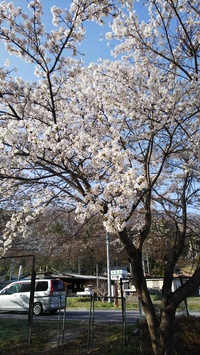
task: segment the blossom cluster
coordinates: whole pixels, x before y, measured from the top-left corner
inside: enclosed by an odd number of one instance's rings
[[[1,88],[0,103],[1,116],[0,147],[1,176],[0,194],[9,203],[14,200],[15,212],[5,231],[6,247],[19,235],[24,236],[29,233],[30,222],[52,202],[60,204],[67,210],[76,209],[77,218],[84,220],[96,214],[101,214],[106,231],[117,233],[123,231],[134,211],[144,216],[147,207],[147,197],[151,196],[150,202],[155,208],[164,201],[171,207],[180,204],[183,181],[188,175],[197,181],[199,177],[199,99],[200,95],[198,67],[196,63],[181,45],[182,34],[179,23],[175,35],[172,36],[173,49],[169,55],[169,47],[160,28],[162,24],[158,14],[156,18],[150,5],[150,20],[149,24],[139,23],[130,1],[124,1],[125,11],[120,7],[111,27],[112,35],[108,33],[108,38],[116,38],[122,41],[114,50],[115,55],[124,54],[121,58],[114,60],[107,60],[84,67],[80,61],[66,54],[66,49],[75,50],[78,42],[84,38],[84,21],[89,20],[98,22],[112,10],[109,0],[99,1],[73,0],[68,10],[52,7],[53,24],[54,28],[50,33],[46,33],[41,19],[42,13],[42,2],[38,0],[30,2],[29,6],[33,13],[30,17],[10,3],[0,3],[0,19],[2,26],[0,37],[5,43],[8,52],[36,64],[35,75],[39,78],[34,82],[28,82],[22,78],[14,77],[7,67],[0,68],[0,84]],[[191,43],[195,46],[197,42],[197,29],[193,30],[191,17],[193,9],[192,6],[188,15],[188,33],[192,33]],[[188,186],[188,203],[198,199],[198,188],[193,194]],[[188,5],[182,3],[181,12]],[[17,18],[22,18],[24,22],[17,22]],[[159,0],[158,5],[163,5],[163,1]],[[166,15],[170,11],[165,8]],[[3,25],[7,20],[8,26]]]

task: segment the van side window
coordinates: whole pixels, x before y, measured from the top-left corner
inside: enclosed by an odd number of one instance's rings
[[[23,283],[21,284],[21,288],[20,292],[30,292],[31,284],[32,283]]]
[[[46,291],[48,288],[48,282],[46,281],[38,281],[36,284],[35,291]]]

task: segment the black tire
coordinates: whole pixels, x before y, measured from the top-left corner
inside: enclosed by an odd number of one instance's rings
[[[43,313],[43,309],[41,303],[38,302],[34,304],[33,309],[33,314],[36,316],[38,316],[42,314]]]

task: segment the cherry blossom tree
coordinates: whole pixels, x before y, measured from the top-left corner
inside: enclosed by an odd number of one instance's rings
[[[97,215],[102,215],[104,229],[118,237],[126,249],[132,268],[134,283],[144,311],[149,329],[154,354],[172,354],[175,313],[178,305],[200,285],[200,266],[198,258],[193,276],[176,291],[172,292],[173,271],[184,250],[189,233],[188,210],[199,208],[199,117],[200,105],[199,75],[200,27],[198,0],[148,0],[149,22],[140,22],[135,11],[133,1],[103,1],[72,0],[69,10],[52,7],[54,29],[47,33],[42,22],[42,3],[38,0],[29,2],[29,9],[33,12],[30,17],[10,3],[2,2],[0,6],[1,38],[9,53],[35,65],[36,82],[26,82],[23,78],[15,77],[9,67],[3,66],[0,71],[1,155],[1,195],[13,200],[16,211],[8,223],[4,235],[5,250],[18,235],[25,239],[29,233],[28,224],[51,203],[56,203],[67,211],[75,211],[80,222]],[[166,215],[173,222],[174,238],[169,256],[165,262],[160,315],[155,310],[147,288],[142,262],[142,251],[151,231],[155,209]],[[98,21],[101,25],[105,15],[112,18],[111,28],[107,35],[108,41],[119,40],[113,51],[116,60],[101,61],[85,67],[79,59],[71,57],[78,54],[78,44],[83,40],[85,31],[84,26],[85,21]],[[130,220],[134,220],[133,229],[128,228]]]

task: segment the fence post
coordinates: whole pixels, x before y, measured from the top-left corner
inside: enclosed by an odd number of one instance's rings
[[[89,318],[88,331],[88,335],[87,350],[89,354],[90,350],[93,351],[94,329],[94,296],[92,295],[90,295],[90,301]]]
[[[33,322],[33,310],[34,300],[35,282],[36,277],[35,266],[35,257],[34,255],[32,256],[33,260],[32,267],[31,284],[30,296],[29,305],[28,323],[29,325],[28,343],[29,345],[31,341],[31,337]]]
[[[120,278],[120,284],[121,298],[122,314],[123,331],[123,340],[125,346],[126,344],[126,323],[125,308],[125,299],[123,293],[123,289],[122,278]]]
[[[187,316],[189,316],[188,306],[186,297],[184,300],[184,302]],[[180,277],[180,281],[181,287],[183,284],[183,280],[181,275]]]
[[[63,316],[62,329],[62,347],[64,344],[64,339],[65,327],[66,313],[66,309],[67,295],[65,295],[65,304]]]

